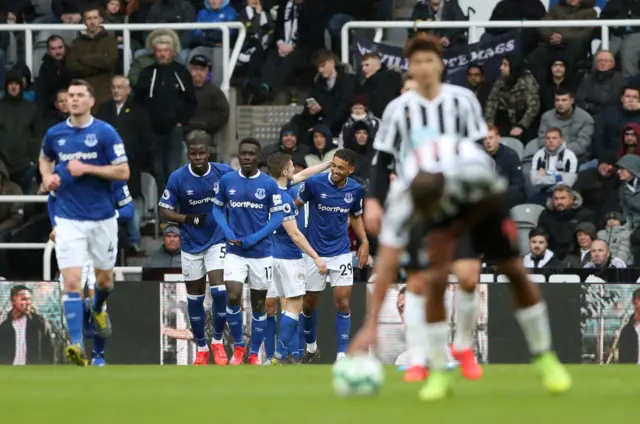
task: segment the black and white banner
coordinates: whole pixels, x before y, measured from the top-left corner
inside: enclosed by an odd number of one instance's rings
[[[447,69],[447,82],[458,85],[466,86],[466,68],[473,63],[483,65],[485,74],[485,80],[492,82],[499,76],[499,70],[503,57],[508,54],[520,52],[519,30],[515,30],[486,42],[480,42],[467,45],[455,46],[445,50],[444,59]],[[401,47],[374,42],[362,36],[354,35],[354,39],[356,50],[356,66],[359,70],[363,54],[373,52],[379,54],[384,64],[389,68],[399,67],[404,71],[408,66]]]

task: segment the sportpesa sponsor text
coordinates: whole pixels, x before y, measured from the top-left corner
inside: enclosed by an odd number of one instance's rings
[[[60,161],[64,162],[74,160],[89,160],[98,158],[98,153],[94,151],[90,152],[85,152],[63,153],[59,152],[58,156]]]

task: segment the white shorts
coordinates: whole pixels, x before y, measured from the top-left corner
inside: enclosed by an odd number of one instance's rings
[[[96,280],[95,272],[94,268],[93,263],[89,262],[82,267],[82,274],[81,281],[83,290],[85,287],[89,290],[95,290]],[[64,279],[61,273],[59,279],[61,285],[64,290]]]
[[[279,297],[292,298],[304,295],[306,290],[305,285],[305,266],[304,259],[279,259],[273,258],[274,274],[273,281],[270,286],[267,294],[267,298],[274,298]]]
[[[224,281],[227,282],[231,281],[244,283],[246,279],[250,289],[267,291],[273,280],[273,257],[257,258],[244,258],[230,253],[226,255],[224,263]]]
[[[224,260],[226,253],[226,243],[221,243],[212,246],[206,250],[196,254],[192,254],[182,251],[181,256],[182,272],[185,281],[193,281],[198,280],[205,276],[210,271],[220,270],[224,269]]]
[[[118,243],[118,227],[117,218],[115,217],[99,221],[84,221],[72,220],[59,217],[56,218],[56,255],[59,268],[63,269],[83,266],[88,262],[92,262],[95,268],[101,270],[110,270],[114,268],[117,259]]]
[[[328,275],[326,276],[321,275],[314,261],[311,257],[305,255],[304,259],[305,263],[306,285],[306,291],[320,292],[324,290],[328,277],[331,287],[342,286],[353,286],[353,258],[351,253],[346,253],[335,257],[328,258],[322,257],[327,265]]]

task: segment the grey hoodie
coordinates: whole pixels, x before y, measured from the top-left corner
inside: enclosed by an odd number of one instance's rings
[[[597,233],[598,239],[607,241],[611,253],[611,257],[617,257],[628,265],[630,265],[633,258],[630,249],[630,231],[621,225],[622,226],[611,227],[607,227]]]
[[[627,227],[631,232],[640,226],[640,156],[633,154],[623,156],[618,162],[617,167],[627,169],[635,178],[628,182],[622,182],[620,188],[620,202],[624,216],[627,222]]]

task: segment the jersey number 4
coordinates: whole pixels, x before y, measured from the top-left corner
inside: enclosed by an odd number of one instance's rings
[[[111,241],[108,247],[108,253],[110,253],[114,252],[114,247],[112,242]]]

